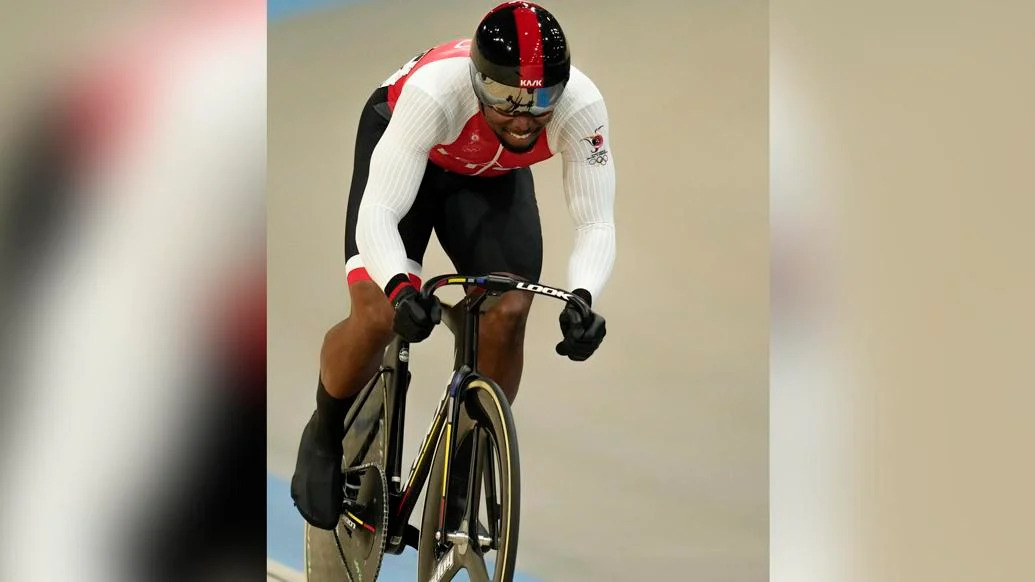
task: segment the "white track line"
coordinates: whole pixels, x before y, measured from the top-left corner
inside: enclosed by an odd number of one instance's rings
[[[267,582],[305,582],[305,578],[304,573],[293,569],[280,563],[268,558],[267,561]]]

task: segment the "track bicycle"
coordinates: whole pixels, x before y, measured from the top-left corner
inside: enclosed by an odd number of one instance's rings
[[[371,582],[377,579],[385,553],[399,555],[409,546],[417,550],[419,582],[437,582],[450,580],[463,569],[472,582],[510,582],[514,575],[519,530],[520,477],[517,435],[509,403],[497,383],[477,371],[479,317],[505,292],[519,290],[563,300],[588,318],[591,308],[582,298],[564,290],[501,275],[466,276],[454,274],[434,277],[426,282],[420,292],[428,297],[447,285],[463,285],[468,294],[454,305],[443,303],[442,320],[454,335],[454,370],[404,483],[402,469],[402,441],[406,409],[406,396],[410,381],[410,344],[397,335],[388,346],[379,371],[363,388],[346,419],[343,463],[347,494],[341,518],[333,533],[305,525],[305,564],[309,582]],[[426,497],[419,530],[408,522],[422,490]]]

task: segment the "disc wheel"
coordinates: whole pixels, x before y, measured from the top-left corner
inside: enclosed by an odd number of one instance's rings
[[[377,578],[384,556],[388,492],[384,468],[386,443],[384,383],[379,379],[351,422],[343,442],[343,472],[348,482],[359,482],[359,491],[354,501],[347,500],[341,518],[333,531],[312,527],[307,521],[304,525],[305,565],[307,582],[373,582]]]
[[[368,464],[347,470],[346,475],[359,480],[360,486],[356,501],[348,503],[335,529],[328,531],[305,524],[305,550],[307,579],[311,582],[373,582],[377,578],[383,558],[385,543],[385,525],[388,513],[386,479],[383,471],[378,465]]]

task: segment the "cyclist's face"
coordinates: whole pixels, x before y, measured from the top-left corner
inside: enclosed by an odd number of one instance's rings
[[[537,116],[532,116],[528,114],[508,115],[488,106],[482,105],[483,114],[487,122],[497,135],[506,148],[516,151],[523,151],[532,147],[552,116],[552,112]]]

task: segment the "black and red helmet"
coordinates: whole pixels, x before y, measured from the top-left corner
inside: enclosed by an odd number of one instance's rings
[[[528,1],[510,1],[499,5],[488,13],[479,24],[471,44],[471,62],[472,80],[475,91],[481,101],[502,111],[537,115],[553,110],[570,76],[570,52],[564,32],[553,15],[541,6]]]

